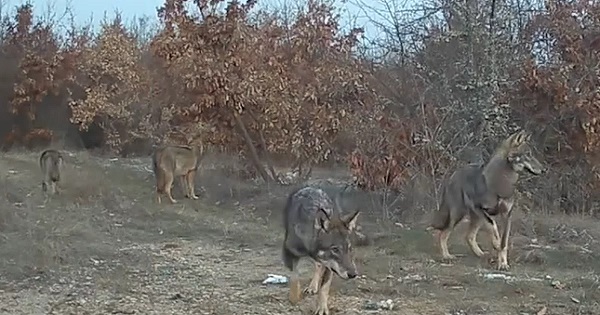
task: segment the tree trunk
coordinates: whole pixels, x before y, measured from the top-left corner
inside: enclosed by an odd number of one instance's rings
[[[261,145],[261,147],[265,155],[267,166],[270,172],[273,179],[277,180],[277,175],[274,169],[272,161],[271,161],[269,153],[267,149],[266,142],[262,130],[261,131],[260,129],[259,134]]]
[[[265,155],[267,166],[269,170],[271,173],[272,178],[278,182],[278,178],[273,166],[272,160],[270,159],[270,155],[268,151],[265,138],[263,133],[262,130],[259,130],[260,145]],[[250,111],[248,111],[248,113],[256,123],[260,123],[255,115]]]
[[[264,180],[268,183],[273,180],[266,171],[260,162],[257,151],[244,123],[238,113],[234,112],[233,114],[236,124],[238,130],[241,134],[249,150],[250,157],[256,169]]]

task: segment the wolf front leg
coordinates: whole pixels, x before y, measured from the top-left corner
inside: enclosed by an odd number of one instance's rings
[[[186,177],[187,176],[183,175],[181,176],[177,176],[178,178],[179,184],[186,198],[190,198],[189,191],[189,189]]]
[[[508,270],[510,267],[508,263],[508,253],[509,239],[511,227],[511,218],[510,214],[503,215],[505,222],[501,240],[500,249],[498,252],[497,270]]]
[[[500,250],[501,243],[501,239],[497,223],[486,210],[487,209],[479,208],[476,213],[478,217],[478,221],[480,219],[491,239],[492,246],[496,252]]]
[[[499,205],[500,209],[500,216],[503,220],[504,227],[500,241],[500,245],[498,251],[497,270],[508,270],[510,267],[508,263],[508,252],[509,240],[511,228],[512,216],[512,212],[514,204],[514,199],[510,198],[512,199],[502,200]]]
[[[469,246],[471,250],[477,257],[481,257],[485,255],[485,253],[481,249],[478,244],[476,239],[478,232],[483,224],[482,219],[478,216],[471,216],[470,219],[468,232],[466,235],[466,241]]]
[[[328,306],[329,293],[332,280],[333,276],[331,269],[327,268],[323,266],[324,271],[321,280],[321,285],[318,291],[317,305],[314,315],[328,315],[330,314]]]
[[[321,282],[321,278],[323,275],[324,269],[326,269],[323,265],[317,262],[315,262],[315,268],[313,276],[309,285],[304,291],[304,294],[308,294],[312,295],[317,293],[319,289],[319,286]]]

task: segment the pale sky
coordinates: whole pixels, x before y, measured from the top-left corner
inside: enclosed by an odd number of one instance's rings
[[[15,6],[28,2],[33,4],[36,15],[47,16],[48,12],[53,12],[54,17],[53,20],[58,20],[60,24],[69,25],[69,17],[64,15],[65,9],[70,6],[76,23],[81,25],[86,24],[92,19],[93,25],[97,26],[106,14],[108,18],[113,17],[116,10],[120,11],[122,16],[125,21],[131,21],[136,17],[149,16],[153,21],[157,21],[156,9],[163,4],[163,0],[51,0],[0,0],[4,13],[7,10],[14,11]],[[381,1],[390,1],[388,0],[351,0],[344,4],[339,0],[335,2],[343,6],[341,14],[343,20],[341,24],[346,26],[349,23],[364,27],[371,35],[375,35],[375,29],[368,26],[368,19],[366,19],[360,7],[351,3],[356,3],[363,2],[370,3],[376,7],[382,7]],[[259,0],[257,5],[277,5],[283,3],[294,3],[296,0]],[[412,2],[410,0],[399,0],[398,3]]]
[[[92,16],[96,25],[102,19],[105,13],[110,17],[114,16],[115,10],[119,10],[125,19],[133,18],[135,16],[141,16],[146,15],[156,18],[156,9],[162,5],[163,0],[87,0],[89,1],[80,0],[0,0],[4,4],[8,4],[11,9],[17,5],[29,2],[33,5],[37,14],[44,14],[49,11],[48,8],[52,8],[55,14],[60,17],[68,6],[72,9],[77,22],[84,23],[88,21]]]

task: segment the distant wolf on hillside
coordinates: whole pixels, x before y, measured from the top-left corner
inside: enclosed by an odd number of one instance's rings
[[[283,243],[283,260],[286,267],[291,270],[289,301],[293,304],[299,303],[303,294],[313,294],[318,293],[317,306],[314,314],[321,315],[329,315],[328,301],[331,282],[334,273],[344,279],[352,279],[357,277],[357,270],[354,260],[350,236],[357,225],[359,211],[343,215],[336,198],[335,206],[327,194],[322,189],[311,187],[305,187],[294,191],[289,195],[284,210],[284,219],[285,235]],[[310,257],[314,263],[315,269],[311,282],[305,290],[301,291],[297,266],[301,257]]]
[[[171,203],[178,203],[172,196],[171,191],[175,177],[180,177],[180,185],[186,197],[196,200],[200,198],[194,192],[194,184],[195,176],[201,161],[204,151],[202,146],[170,145],[156,149],[152,157],[152,162],[153,170],[156,180],[156,199],[157,203],[161,204],[161,195],[165,194]]]
[[[49,149],[42,152],[40,156],[39,161],[40,166],[43,176],[42,187],[42,191],[46,193],[48,190],[48,186],[50,186],[51,194],[59,194],[60,192],[58,189],[57,183],[61,180],[61,170],[63,163],[63,156],[58,150]]]
[[[470,164],[456,170],[444,185],[438,210],[434,215],[429,229],[438,230],[438,242],[444,260],[451,260],[456,257],[449,253],[447,244],[450,234],[455,227],[464,217],[468,216],[470,221],[466,241],[473,253],[480,258],[484,253],[477,244],[476,237],[479,229],[483,226],[492,239],[492,246],[497,252],[497,267],[500,271],[509,269],[508,258],[508,243],[511,226],[511,218],[516,186],[520,173],[527,171],[532,174],[539,175],[546,171],[545,167],[534,157],[528,144],[532,135],[522,130],[511,135],[499,145],[487,164]],[[502,220],[503,230],[501,236],[494,217],[498,215]]]

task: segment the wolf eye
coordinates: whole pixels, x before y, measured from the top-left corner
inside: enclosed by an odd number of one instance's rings
[[[330,248],[331,252],[336,255],[338,255],[342,252],[340,252],[340,248],[336,246],[334,246]]]

